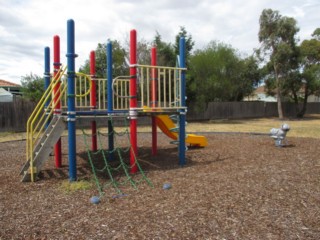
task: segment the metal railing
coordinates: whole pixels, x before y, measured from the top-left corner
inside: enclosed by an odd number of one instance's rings
[[[91,104],[90,103],[90,94],[93,78],[92,80],[91,76],[83,73],[76,73],[75,86],[75,95],[76,99],[75,101],[75,105],[77,109],[88,109],[92,108]],[[68,95],[67,97],[67,92],[65,92],[61,100],[62,104],[62,109],[67,109],[67,101]],[[64,75],[62,80],[67,86],[67,75]]]
[[[181,77],[182,71],[186,70],[185,68],[152,66],[146,65],[137,65],[137,80],[138,90],[137,97],[139,105],[137,109],[139,109],[144,111],[149,108],[153,110],[177,109],[182,108],[180,96],[181,96]],[[129,100],[131,96],[129,92],[130,76],[121,76],[114,79],[112,84],[114,96],[113,105],[114,110],[125,110],[129,109]],[[156,89],[155,91],[152,81],[155,81]],[[152,99],[157,99],[155,104]],[[156,96],[152,98],[152,94],[155,94]]]
[[[30,167],[31,181],[34,181],[34,174],[36,170],[33,165],[34,159],[34,150],[36,145],[38,141],[41,137],[54,112],[55,107],[57,106],[66,90],[67,86],[64,81],[61,81],[62,77],[66,71],[66,67],[60,68],[56,75],[53,79],[36,106],[29,118],[27,122],[26,147],[26,157],[27,161],[30,161]],[[56,89],[59,85],[59,89]]]
[[[137,65],[138,69],[138,77],[139,89],[138,98],[141,103],[141,108],[146,107],[151,107],[154,109],[174,109],[181,108],[181,98],[180,100],[181,92],[181,77],[182,71],[186,70],[185,68],[171,67],[156,66],[142,65]],[[156,81],[157,88],[155,93],[152,93],[151,81]],[[157,103],[153,103],[151,100],[151,94],[156,94]],[[153,79],[155,75],[156,79]]]

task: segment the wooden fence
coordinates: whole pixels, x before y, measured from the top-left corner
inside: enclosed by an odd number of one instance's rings
[[[273,102],[210,102],[205,111],[197,112],[193,106],[188,108],[187,117],[187,121],[199,121],[215,119],[230,119],[253,118],[278,117],[277,107],[277,103]],[[20,99],[17,99],[13,102],[9,103],[0,103],[0,132],[17,132],[26,130],[26,123],[36,104]],[[296,114],[295,104],[291,103],[283,103],[283,108],[285,117],[290,117],[294,118]],[[320,114],[320,103],[311,102],[313,103],[308,103],[307,110],[307,114]],[[89,126],[91,122],[85,119],[81,119],[77,122],[77,126]],[[99,126],[107,126],[107,122],[106,119],[101,118],[97,121]],[[149,118],[139,118],[139,124],[150,124]],[[119,119],[117,125],[123,124]]]
[[[17,98],[12,102],[0,102],[0,132],[16,132],[25,131],[26,129],[26,124],[29,117],[35,107],[35,104],[31,102],[23,100],[19,98]]]
[[[230,119],[253,118],[259,118],[278,117],[277,102],[210,102],[207,107],[205,111],[196,111],[196,109],[192,107],[188,107],[187,119],[190,121],[197,121],[215,119]],[[294,118],[297,114],[295,104],[286,102],[283,103],[283,107],[284,117]],[[307,104],[307,114],[320,114],[320,103],[316,102],[312,102]]]

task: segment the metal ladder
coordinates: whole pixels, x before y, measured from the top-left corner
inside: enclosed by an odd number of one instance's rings
[[[44,133],[38,142],[33,152],[34,155],[33,158],[29,158],[28,160],[22,168],[19,175],[23,175],[21,182],[27,182],[32,180],[36,178],[39,173],[44,162],[48,159],[50,154],[53,150],[55,144],[61,136],[67,125],[64,116],[58,115],[54,115],[50,123],[46,129]],[[33,169],[31,170],[31,164]],[[31,176],[33,173],[33,179]]]

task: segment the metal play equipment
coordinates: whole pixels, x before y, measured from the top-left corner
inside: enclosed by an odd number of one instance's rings
[[[138,172],[137,155],[137,121],[140,116],[152,116],[152,154],[157,154],[157,125],[169,136],[173,138],[178,146],[179,156],[179,164],[182,166],[186,164],[185,152],[187,143],[193,146],[207,147],[207,139],[203,136],[186,134],[186,93],[185,38],[180,39],[179,65],[174,67],[162,67],[156,65],[156,49],[152,48],[152,58],[151,65],[141,65],[137,63],[137,34],[135,30],[130,31],[130,44],[129,75],[112,78],[112,42],[107,42],[107,79],[100,79],[95,76],[95,52],[90,52],[90,75],[75,72],[75,60],[77,56],[75,52],[75,25],[73,20],[67,20],[67,66],[63,67],[60,61],[60,40],[58,36],[54,36],[54,73],[50,75],[50,51],[48,47],[45,48],[45,82],[46,90],[27,122],[27,131],[26,162],[21,170],[22,181],[35,181],[43,164],[49,157],[50,153],[54,150],[56,167],[61,167],[61,135],[66,128],[68,132],[68,148],[69,180],[74,182],[77,178],[76,145],[76,121],[81,118],[91,120],[91,145],[92,151],[97,151],[97,132],[96,117],[105,118],[108,126],[108,160],[112,160],[114,156],[114,141],[113,118],[125,118],[129,120],[130,138],[130,173]],[[168,117],[163,116],[174,115],[177,125]],[[174,128],[170,127],[174,123]]]
[[[270,137],[274,139],[275,143],[275,146],[280,147],[287,145],[288,145],[288,142],[286,138],[286,135],[290,129],[290,126],[288,124],[284,123],[285,124],[282,124],[280,128],[272,128],[270,131]]]

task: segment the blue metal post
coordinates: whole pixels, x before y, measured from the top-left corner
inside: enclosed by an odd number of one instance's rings
[[[186,149],[185,142],[186,133],[185,129],[186,121],[186,112],[185,108],[180,110],[179,121],[179,147],[178,145],[179,151],[179,165],[183,166],[184,165],[186,164],[185,153]],[[181,86],[180,99],[181,103],[181,107],[186,107],[186,86],[185,71],[183,70],[181,74],[181,78],[180,80]],[[186,66],[185,51],[185,38],[181,37],[180,40],[179,48],[180,66],[181,68],[185,68]]]
[[[74,22],[71,18],[67,23],[67,55],[66,53],[68,68],[68,77],[67,82],[68,86],[67,97],[68,113],[67,111],[68,119],[67,117],[68,125],[68,144],[69,149],[68,153],[69,167],[69,181],[76,181],[77,177],[76,168],[76,123],[75,100],[75,59],[77,56],[75,53],[75,31]]]
[[[47,90],[50,84],[50,49],[49,47],[45,47],[44,50],[44,77],[45,87],[45,91]],[[48,107],[50,102],[50,98],[49,97],[45,104],[45,108],[44,110],[47,115],[48,113]],[[49,124],[49,120],[46,124],[46,128],[47,128]]]
[[[113,65],[112,58],[112,45],[111,41],[108,41],[107,46],[107,91],[107,103],[108,111],[110,114],[113,110],[113,94],[112,83],[113,79],[112,72],[113,72],[112,65]],[[114,153],[113,155],[114,145],[114,131],[112,121],[110,118],[108,121],[108,134],[109,154],[109,159],[112,160],[114,159]]]

